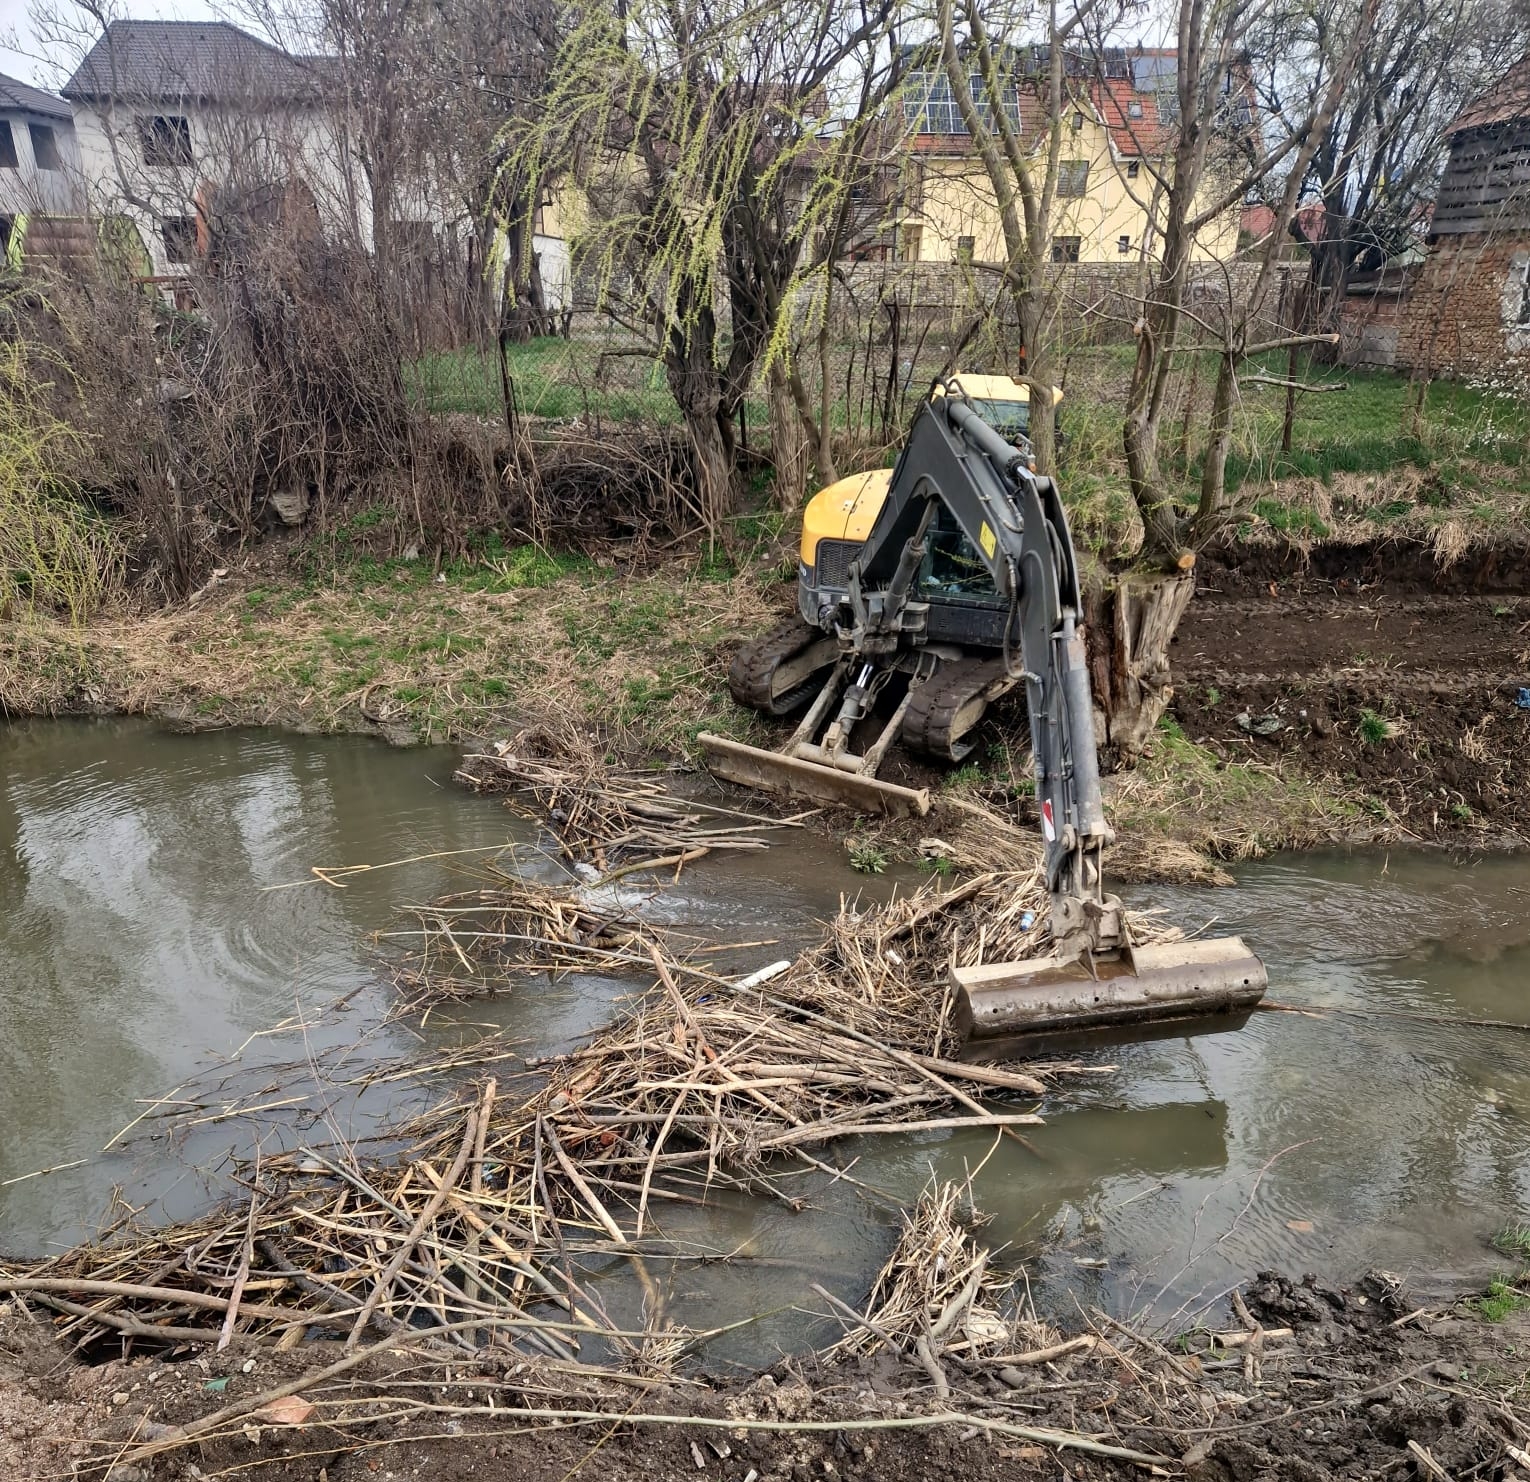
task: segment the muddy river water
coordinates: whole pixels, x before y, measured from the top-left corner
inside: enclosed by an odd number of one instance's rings
[[[1087,1052],[1119,1073],[1070,1090],[1024,1148],[980,1134],[926,1134],[857,1148],[856,1178],[888,1194],[884,1202],[845,1186],[811,1188],[806,1212],[738,1199],[670,1217],[669,1236],[743,1257],[728,1264],[675,1263],[666,1278],[674,1317],[703,1326],[756,1318],[712,1349],[716,1361],[757,1359],[808,1337],[813,1280],[856,1302],[891,1244],[896,1208],[929,1180],[971,1170],[989,1241],[1025,1263],[1039,1305],[1064,1313],[1077,1301],[1176,1320],[1262,1266],[1345,1279],[1378,1265],[1435,1294],[1496,1269],[1484,1237],[1507,1221],[1530,1217],[1530,1034],[1439,1022],[1464,1017],[1530,1022],[1530,860],[1377,853],[1302,857],[1240,866],[1237,890],[1136,889],[1133,901],[1244,934],[1269,965],[1272,1000],[1338,1014],[1258,1013],[1238,1032],[1181,1034]],[[556,878],[529,825],[449,784],[453,754],[253,731],[179,737],[138,723],[56,721],[0,727],[0,1255],[45,1253],[98,1227],[111,1209],[184,1216],[214,1196],[233,1159],[265,1146],[373,1135],[431,1091],[384,1072],[390,1063],[500,1025],[535,1054],[564,1046],[609,1015],[620,984],[567,978],[415,1028],[384,1021],[393,993],[375,931],[389,927],[396,906],[439,894],[502,849],[523,869]],[[649,909],[727,940],[779,938],[758,960],[782,956],[850,891],[880,895],[918,883],[916,872],[857,876],[831,840],[793,833],[761,855],[705,862]],[[311,881],[310,867],[378,863],[434,855],[327,886]],[[607,1299],[614,1317],[638,1296],[613,1269]]]

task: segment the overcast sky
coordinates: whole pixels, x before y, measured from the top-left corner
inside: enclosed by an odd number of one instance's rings
[[[45,48],[36,35],[29,13],[30,0],[0,0],[0,70],[36,85],[53,88],[61,81],[58,68],[68,69],[77,58],[66,55],[53,55],[51,67]],[[206,19],[216,15],[216,7],[205,0],[134,0],[120,9],[138,19]],[[57,0],[61,10],[71,10],[68,0]]]

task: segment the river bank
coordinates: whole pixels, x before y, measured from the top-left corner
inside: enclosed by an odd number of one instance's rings
[[[695,763],[695,736],[705,729],[772,746],[780,731],[731,702],[726,667],[739,642],[790,612],[794,593],[789,542],[771,538],[736,560],[694,545],[644,559],[619,548],[602,561],[488,543],[470,560],[435,569],[426,561],[373,557],[345,536],[334,564],[317,573],[304,549],[266,546],[229,569],[190,605],[161,613],[106,612],[81,631],[35,619],[0,627],[0,714],[140,714],[186,729],[268,724],[305,732],[372,732],[397,745],[502,736],[529,723],[576,724],[597,732],[611,753],[642,761]],[[1123,878],[1219,878],[1218,863],[1286,849],[1346,843],[1502,849],[1526,843],[1530,712],[1516,705],[1521,683],[1530,683],[1530,600],[1524,595],[1524,545],[1509,537],[1479,543],[1441,567],[1436,543],[1364,540],[1306,548],[1266,540],[1202,562],[1198,593],[1172,649],[1176,699],[1150,752],[1135,770],[1107,780],[1107,805],[1121,840],[1114,863]],[[1028,824],[1022,712],[999,710],[975,759],[952,774],[893,755],[887,776],[936,785],[941,809],[923,835],[950,833],[963,800],[978,800]],[[914,836],[858,824],[858,834],[892,857],[917,857]]]
[[[1487,1323],[1478,1302],[1443,1309],[1411,1306],[1407,1290],[1384,1272],[1349,1290],[1264,1274],[1246,1284],[1228,1330],[1158,1336],[1099,1318],[1003,1364],[943,1363],[939,1390],[920,1364],[885,1352],[863,1359],[805,1358],[735,1381],[611,1375],[495,1352],[448,1361],[405,1339],[347,1354],[340,1344],[308,1344],[300,1354],[238,1340],[222,1351],[114,1361],[87,1368],[72,1363],[44,1329],[16,1306],[0,1320],[0,1474],[19,1479],[64,1475],[124,1482],[249,1475],[275,1482],[370,1482],[380,1477],[483,1478],[487,1482],[557,1482],[582,1473],[651,1482],[693,1475],[729,1482],[789,1482],[838,1477],[913,1482],[942,1474],[988,1479],[1187,1477],[1192,1482],[1490,1476],[1530,1475],[1530,1322],[1522,1310]]]

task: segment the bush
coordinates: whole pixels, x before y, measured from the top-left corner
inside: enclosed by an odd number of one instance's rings
[[[48,385],[35,376],[34,355],[11,323],[11,332],[0,343],[0,621],[26,609],[43,608],[64,613],[74,622],[82,622],[121,575],[120,551],[108,527],[83,504],[63,471],[79,457],[82,439],[48,410]]]

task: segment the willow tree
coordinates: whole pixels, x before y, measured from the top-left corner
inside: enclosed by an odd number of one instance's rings
[[[761,7],[738,0],[677,4],[660,0],[620,0],[588,9],[566,38],[552,67],[539,119],[508,131],[507,168],[520,171],[533,192],[550,173],[562,170],[578,189],[584,220],[571,239],[575,273],[593,287],[598,305],[652,342],[688,433],[703,512],[710,524],[731,510],[736,492],[737,421],[742,403],[789,306],[804,242],[832,208],[832,193],[818,188],[846,79],[887,33],[894,0],[864,0],[855,8],[828,0],[790,0]]]

